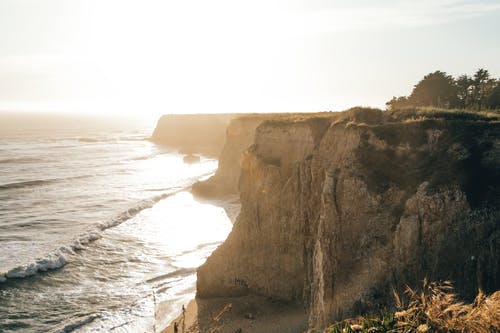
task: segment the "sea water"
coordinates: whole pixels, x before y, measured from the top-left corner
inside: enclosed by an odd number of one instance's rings
[[[193,182],[214,172],[217,166],[217,160],[202,157],[200,163],[184,164],[182,156],[174,150],[154,144],[149,139],[155,123],[107,121],[55,116],[19,117],[0,115],[0,332],[149,332],[161,329],[195,293],[196,269],[227,235],[231,228],[231,222],[225,210],[219,206],[193,198],[188,189]]]

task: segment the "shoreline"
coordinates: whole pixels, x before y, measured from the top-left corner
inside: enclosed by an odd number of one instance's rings
[[[260,296],[248,295],[239,297],[226,297],[206,299],[192,298],[185,306],[185,313],[183,317],[181,305],[177,313],[167,326],[156,330],[161,333],[174,333],[174,323],[178,323],[178,333],[224,332],[231,333],[259,332],[264,333],[299,333],[306,330],[307,318],[304,308],[300,305],[280,301]],[[239,196],[235,195],[215,198],[207,198],[194,196],[195,200],[205,203],[209,203],[223,208],[233,224],[235,223],[241,208]],[[164,306],[173,306],[165,302],[159,303],[159,310]],[[157,325],[161,321],[161,317],[157,319]]]
[[[202,333],[206,332],[237,333],[255,332],[264,333],[301,333],[307,329],[307,318],[305,310],[301,305],[274,300],[262,296],[247,295],[247,296],[204,299],[196,298],[190,301],[186,308],[184,317],[181,309],[178,316],[166,327],[160,333],[174,333],[174,322],[178,323],[178,333]]]
[[[180,309],[179,315],[172,320],[167,327],[159,331],[162,333],[174,333],[174,323],[178,323],[178,333],[185,331],[186,332],[190,331],[188,329],[192,327],[197,323],[196,319],[198,319],[196,315],[198,310],[196,300],[192,299],[185,308],[185,317]],[[184,330],[182,329],[184,325]]]
[[[194,200],[206,204],[211,204],[223,208],[230,221],[233,226],[240,212],[241,206],[239,196],[235,194],[212,198],[200,196],[193,194],[190,187],[185,191],[187,191],[193,195]],[[174,331],[173,327],[175,322],[178,322],[179,333],[183,331],[181,324],[183,320],[181,307],[178,314],[170,321],[166,327],[159,326],[162,322],[165,323],[162,319],[166,316],[165,312],[173,306],[182,306],[165,301],[158,304],[157,314],[161,317],[156,318],[156,332],[169,333]],[[192,327],[197,320],[197,303],[195,298],[191,298],[184,306],[186,307],[185,329],[184,331],[188,332],[187,327]]]

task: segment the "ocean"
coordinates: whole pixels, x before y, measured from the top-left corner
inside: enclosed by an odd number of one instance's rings
[[[196,269],[227,236],[232,227],[230,213],[219,205],[194,198],[188,188],[197,180],[210,176],[217,168],[217,160],[203,157],[199,163],[185,164],[182,156],[174,150],[154,144],[149,139],[156,123],[50,116],[17,116],[1,115],[0,120],[0,332],[151,332],[163,328],[195,294]]]

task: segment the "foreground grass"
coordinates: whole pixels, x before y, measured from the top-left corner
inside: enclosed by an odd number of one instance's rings
[[[450,282],[438,283],[424,281],[423,291],[418,292],[408,287],[401,298],[396,292],[394,295],[398,312],[382,312],[377,315],[345,320],[329,326],[325,331],[329,333],[376,332],[410,333],[441,332],[445,333],[464,332],[484,333],[495,332],[500,332],[500,290],[488,296],[480,291],[472,303],[466,303],[459,301]],[[402,299],[407,298],[407,303]]]

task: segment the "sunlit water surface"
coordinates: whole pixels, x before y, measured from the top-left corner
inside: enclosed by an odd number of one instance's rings
[[[161,329],[176,315],[180,307],[195,295],[195,270],[228,234],[232,226],[225,209],[211,203],[198,201],[186,190],[195,180],[212,174],[218,165],[215,160],[203,158],[200,163],[189,165],[182,161],[182,155],[147,140],[153,129],[151,125],[105,124],[70,122],[63,126],[33,125],[29,128],[5,125],[0,134],[0,332],[137,332],[152,331],[154,324]],[[159,320],[154,322],[155,311]]]

